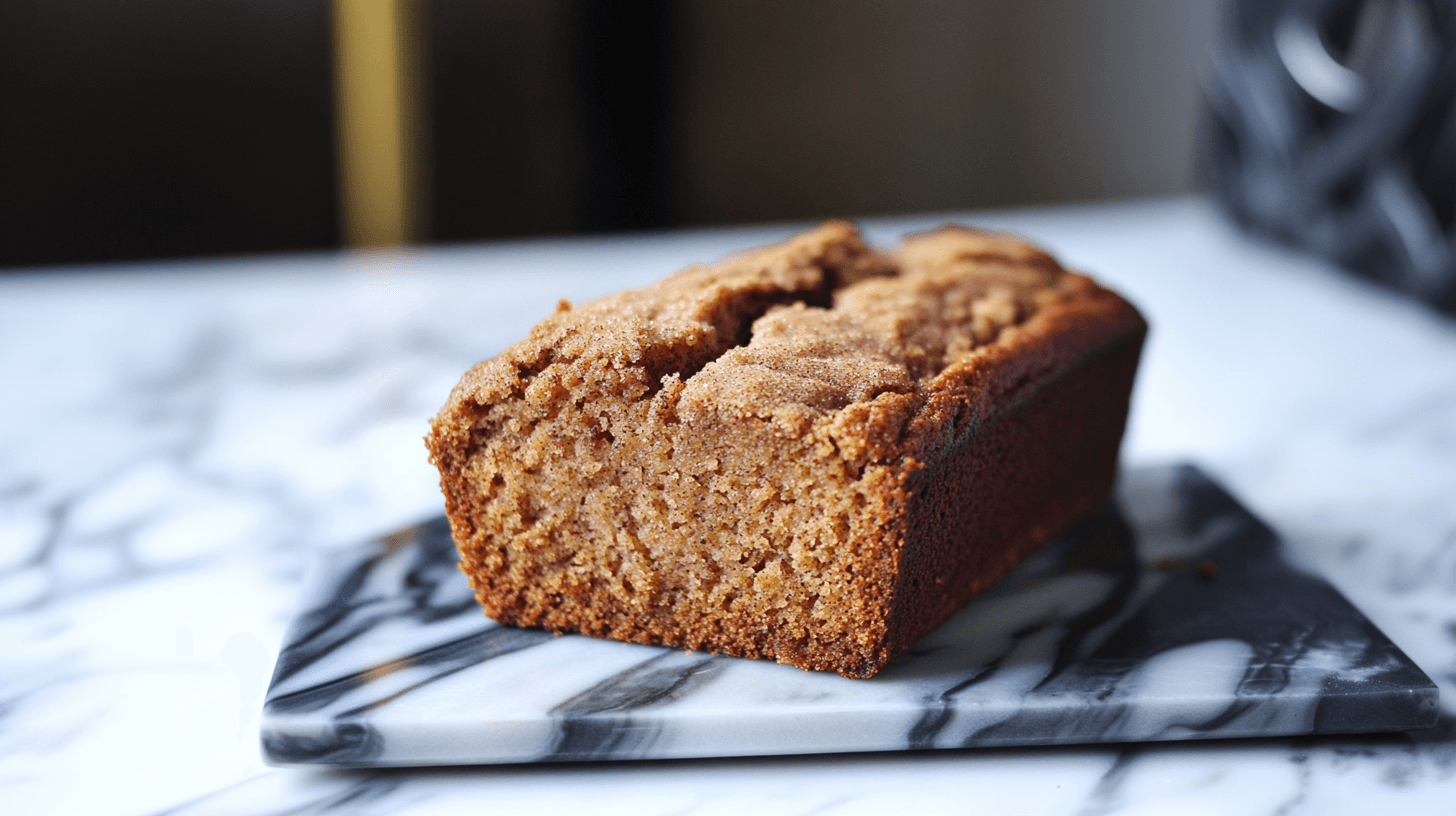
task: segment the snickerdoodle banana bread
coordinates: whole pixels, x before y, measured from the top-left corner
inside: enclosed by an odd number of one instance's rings
[[[581,306],[564,304],[521,341],[466,373],[434,421],[426,443],[438,468],[461,564],[487,614],[499,622],[758,658],[867,678],[1073,522],[1097,510],[1108,498],[1146,323],[1127,302],[1024,242],[958,226],[910,237],[895,255],[875,252],[848,223],[832,222],[789,241]]]

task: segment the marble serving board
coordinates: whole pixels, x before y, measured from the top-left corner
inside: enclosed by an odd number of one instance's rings
[[[870,680],[855,680],[768,663],[501,626],[483,617],[455,563],[455,552],[442,518],[323,559],[311,574],[304,608],[288,632],[265,703],[261,733],[265,755],[274,764],[385,766],[736,756],[1396,731],[1425,728],[1437,722],[1437,689],[1430,679],[1327,582],[1288,563],[1275,534],[1193,466],[1127,470],[1113,502],[1096,518],[1059,539]]]

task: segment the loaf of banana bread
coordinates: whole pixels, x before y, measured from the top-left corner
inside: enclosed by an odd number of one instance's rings
[[[956,226],[908,238],[894,255],[875,251],[846,223],[832,222],[788,241],[575,308],[564,302],[523,340],[467,372],[433,422],[426,444],[438,469],[461,565],[489,617],[504,623],[757,658],[867,678],[1068,526],[1099,509],[1109,495],[1146,323],[1129,303],[1020,240]]]

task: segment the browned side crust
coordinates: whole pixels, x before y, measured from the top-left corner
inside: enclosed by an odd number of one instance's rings
[[[1022,242],[953,227],[910,240],[895,259],[870,251],[848,225],[832,223],[788,243],[551,316],[526,340],[468,372],[434,422],[427,444],[440,473],[462,565],[488,615],[503,622],[753,657],[865,678],[1056,534],[1107,499],[1145,323],[1123,300]]]
[[[907,480],[906,530],[884,655],[900,654],[1073,523],[1094,513],[1109,497],[1115,475],[1115,466],[1142,340],[1141,334],[1103,346],[1003,411],[980,428],[971,431],[943,457]],[[965,490],[964,485],[982,485],[995,482],[995,490]]]

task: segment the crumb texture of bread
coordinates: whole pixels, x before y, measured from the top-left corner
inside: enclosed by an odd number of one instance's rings
[[[488,616],[504,623],[723,653],[867,678],[1075,520],[1094,512],[1108,497],[1145,323],[1127,302],[1020,240],[956,226],[910,237],[894,255],[875,251],[847,223],[834,221],[794,239],[575,308],[563,304],[525,339],[466,373],[433,423],[426,443],[438,469],[462,566]]]

